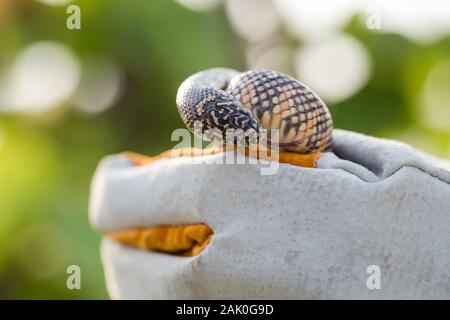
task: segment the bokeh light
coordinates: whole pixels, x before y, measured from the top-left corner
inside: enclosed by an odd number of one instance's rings
[[[428,76],[425,83],[422,94],[421,109],[421,117],[423,124],[436,129],[450,131],[450,59],[441,62],[434,66]]]
[[[368,18],[375,13],[380,17],[380,32],[396,32],[417,41],[433,41],[448,33],[450,26],[450,3],[445,0],[437,0],[430,2],[418,0],[398,0],[394,1],[384,0],[362,0],[358,1],[348,0],[275,0],[278,9],[289,30],[294,34],[303,39],[312,40],[327,36],[343,28],[352,16],[359,14],[362,18],[362,24],[365,25]]]
[[[353,37],[342,35],[338,35],[323,42],[313,43],[300,47],[295,58],[296,76],[307,84],[321,96],[324,100],[332,102],[338,102],[344,100],[359,91],[366,83],[370,74],[370,60],[365,48]]]
[[[254,45],[250,44],[246,51],[246,56],[247,66],[251,69],[271,69],[279,71],[285,73],[291,73],[292,67],[292,59],[294,52],[293,48],[283,45],[276,45],[264,46]]]
[[[428,42],[437,40],[444,35],[450,30],[450,5],[449,1],[445,0],[421,1],[423,0],[398,0],[394,1],[384,0],[378,0],[372,2],[374,6],[378,7],[381,15],[382,27],[382,32],[396,32],[408,37],[413,40],[418,41],[423,41]]]
[[[312,1],[298,0],[275,0],[276,7],[282,17],[282,20],[286,25],[290,32],[302,39],[307,40],[316,41],[321,38],[327,37],[343,27],[348,20],[354,13],[356,7],[360,6],[359,1],[347,0],[316,0]]]
[[[123,92],[123,88],[124,78],[122,70],[118,64],[109,57],[96,56],[85,59],[82,64],[82,74],[80,84],[74,96],[73,102],[76,107],[86,113],[97,113],[102,112],[113,106],[120,97]]]
[[[68,100],[77,87],[80,75],[80,67],[77,59],[67,47],[60,43],[49,41],[43,41],[32,44],[24,49],[18,55],[2,81],[3,85],[0,94],[0,112],[17,113],[33,113],[44,112],[49,110]]]
[[[280,24],[279,17],[275,7],[273,1],[269,0],[226,0],[225,5],[227,14],[233,28],[241,37],[249,41],[258,41],[268,37],[274,33],[279,28]]]

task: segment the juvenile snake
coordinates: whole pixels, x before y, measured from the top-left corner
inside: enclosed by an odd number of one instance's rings
[[[227,131],[241,129],[255,132],[258,140],[262,129],[279,129],[279,145],[281,149],[302,153],[309,153],[330,151],[332,147],[332,138],[333,124],[330,112],[322,100],[304,84],[289,76],[270,70],[254,70],[241,73],[231,69],[219,68],[214,68],[196,73],[185,80],[178,89],[176,101],[180,115],[186,126],[196,134],[194,124],[198,121],[201,125],[202,132],[209,131],[213,135],[206,138],[224,137]]]

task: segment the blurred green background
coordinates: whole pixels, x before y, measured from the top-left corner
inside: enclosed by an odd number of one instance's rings
[[[302,80],[323,97],[331,109],[337,127],[382,137],[399,139],[436,156],[450,158],[450,29],[445,25],[418,37],[393,27],[383,14],[393,8],[375,7],[375,11],[343,7],[315,17],[307,10],[313,2],[299,1],[305,7],[289,1],[251,0],[160,0],[144,1],[106,0],[88,1],[40,0],[0,0],[0,298],[84,299],[108,299],[99,253],[100,236],[90,229],[87,215],[90,180],[98,161],[107,154],[130,150],[152,155],[177,144],[170,141],[171,131],[182,126],[174,102],[177,87],[188,75],[205,68],[220,66],[242,70],[266,67],[288,73]],[[82,273],[82,290],[66,290],[66,267],[72,264],[80,265]],[[81,31],[66,28],[67,6],[77,4],[81,10]],[[378,17],[381,12],[381,27],[369,19]],[[405,24],[411,23],[411,16],[401,16]]]

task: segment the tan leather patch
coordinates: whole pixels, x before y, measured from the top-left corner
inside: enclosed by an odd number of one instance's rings
[[[123,244],[145,250],[152,250],[185,256],[194,256],[200,253],[206,246],[210,242],[213,232],[211,228],[205,224],[195,224],[191,225],[171,226],[161,226],[145,228],[136,228],[111,232],[107,232],[105,235],[110,238]]]

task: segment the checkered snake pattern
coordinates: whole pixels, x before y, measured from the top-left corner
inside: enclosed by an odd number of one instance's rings
[[[264,129],[278,129],[279,147],[285,150],[301,153],[322,152],[331,151],[333,124],[330,112],[322,100],[304,84],[293,78],[275,71],[267,70],[253,70],[241,73],[231,69],[215,68],[196,73],[183,82],[178,91],[176,101],[181,118],[190,130],[198,134],[194,124],[198,121],[201,130],[209,134],[203,137],[210,140],[216,137],[224,138],[227,131],[240,129],[246,132],[255,132],[258,140],[258,134]]]

